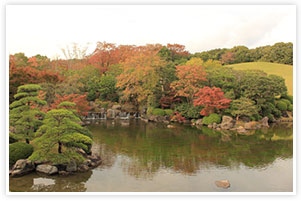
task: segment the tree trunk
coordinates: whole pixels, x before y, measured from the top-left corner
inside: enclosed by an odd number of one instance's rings
[[[62,145],[59,141],[58,145],[59,143],[58,149],[58,153],[62,153],[62,149],[61,151],[62,147]]]

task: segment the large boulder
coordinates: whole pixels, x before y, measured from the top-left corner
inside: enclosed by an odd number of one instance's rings
[[[248,130],[251,130],[260,128],[260,124],[259,123],[255,121],[250,121],[252,122],[248,122],[244,124],[244,128]]]
[[[33,171],[34,171],[35,167],[34,163],[31,161],[27,159],[21,159],[17,161],[10,172],[11,176],[21,176],[29,173]]]
[[[230,187],[230,182],[227,180],[219,180],[215,182],[216,186],[221,188],[225,188],[225,189]]]
[[[76,162],[72,161],[68,164],[67,163],[66,170],[68,172],[75,172],[77,170],[77,166]]]
[[[240,126],[235,130],[240,134],[245,134],[247,132],[245,128],[241,126]]]
[[[262,127],[267,127],[268,129],[269,125],[268,122],[269,118],[268,117],[264,117],[261,121],[260,119],[260,123]]]
[[[234,122],[232,117],[224,115],[222,118],[221,126],[220,124],[221,129],[227,130],[233,128],[234,126]]]
[[[114,110],[121,110],[121,105],[113,105],[112,108]]]
[[[202,125],[202,119],[198,119],[195,123],[197,125]]]
[[[39,172],[44,173],[50,175],[52,175],[58,173],[58,168],[55,166],[44,164],[40,164],[42,165],[38,165],[36,168],[36,171]]]

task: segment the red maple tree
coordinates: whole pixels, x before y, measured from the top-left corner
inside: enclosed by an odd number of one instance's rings
[[[214,113],[214,110],[217,109],[225,109],[229,107],[230,103],[232,100],[224,97],[224,92],[219,88],[213,87],[212,89],[209,87],[204,87],[200,89],[199,90],[194,96],[197,97],[197,98],[193,100],[194,106],[204,106],[204,107],[200,113],[200,114],[204,116],[208,116],[209,114]]]

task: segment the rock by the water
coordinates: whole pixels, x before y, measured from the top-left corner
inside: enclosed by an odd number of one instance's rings
[[[264,127],[269,127],[268,120],[270,119],[267,117],[265,117],[261,120],[260,121],[261,125]]]
[[[211,128],[213,128],[213,126],[214,125],[210,124],[206,127]]]
[[[85,172],[89,170],[90,169],[88,165],[84,164],[80,164],[82,165],[79,165],[77,170],[80,172]]]
[[[246,133],[246,129],[244,127],[240,126],[236,129],[239,134],[245,134]]]
[[[212,128],[215,129],[217,128],[217,124],[215,122],[212,124]]]
[[[219,180],[215,182],[216,186],[221,188],[225,188],[226,189],[230,187],[230,182],[227,180]]]
[[[195,123],[197,125],[202,125],[202,119],[198,119]]]
[[[175,128],[175,126],[171,125],[167,125],[167,128]]]
[[[34,171],[35,167],[34,163],[32,161],[25,159],[21,159],[17,161],[13,167],[11,171],[11,176],[19,176],[24,175],[33,171]]]
[[[114,110],[121,110],[121,105],[113,105],[112,108]]]
[[[66,170],[68,172],[75,172],[77,169],[77,164],[73,161],[71,162],[67,165]]]
[[[42,165],[38,165],[36,168],[36,171],[50,175],[52,175],[58,173],[58,168],[55,166],[44,164],[40,164]]]
[[[58,171],[59,175],[66,176],[71,174],[71,172],[63,171],[59,171],[59,173]]]
[[[229,116],[224,115],[222,118],[222,122],[220,126],[221,126],[221,129],[227,130],[233,128],[234,124],[233,122],[233,118]]]
[[[258,129],[259,123],[255,121],[250,121],[252,122],[248,122],[244,124],[244,128],[248,130],[257,129]]]

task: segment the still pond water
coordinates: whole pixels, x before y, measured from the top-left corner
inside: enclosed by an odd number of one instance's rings
[[[50,176],[34,173],[17,178],[10,178],[9,187],[11,191],[22,191],[47,192],[51,191],[62,192],[140,192],[171,192],[175,191],[184,192],[216,192],[220,191],[233,192],[279,192],[288,192],[293,191],[293,142],[292,138],[293,132],[292,125],[275,125],[268,129],[258,130],[251,136],[244,136],[215,131],[207,128],[197,129],[190,126],[178,125],[174,128],[166,128],[165,124],[145,123],[141,121],[133,120],[129,121],[106,121],[95,124],[89,126],[94,136],[93,152],[98,152],[103,160],[102,165],[88,172],[69,176]],[[216,187],[215,180],[228,179],[232,185],[227,190]]]

